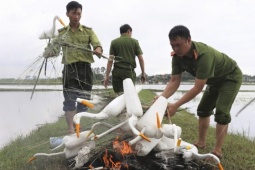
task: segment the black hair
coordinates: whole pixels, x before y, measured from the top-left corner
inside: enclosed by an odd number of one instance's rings
[[[125,33],[129,30],[132,32],[132,28],[129,26],[131,25],[125,24],[121,26],[120,29],[120,34]]]
[[[82,11],[82,5],[79,3],[75,1],[72,1],[68,3],[66,7],[67,12],[71,12],[69,11],[74,9],[77,10],[79,7]]]
[[[177,37],[185,38],[186,39],[191,38],[190,32],[188,28],[182,25],[178,25],[174,27],[170,30],[169,35],[168,35],[170,40],[173,40]]]

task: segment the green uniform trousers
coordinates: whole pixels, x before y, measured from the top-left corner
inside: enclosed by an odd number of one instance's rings
[[[242,73],[241,71],[237,66],[236,69],[230,74],[220,83],[216,85],[207,85],[207,87],[199,104],[197,110],[197,115],[200,117],[208,117],[214,114],[215,118],[214,117],[214,121],[220,124],[225,125],[231,122],[231,118],[230,111],[233,103],[236,97],[242,83]],[[213,110],[215,109],[215,115],[213,111]]]
[[[114,67],[112,73],[112,83],[113,89],[115,93],[119,93],[123,92],[123,80],[125,80],[127,78],[131,78],[134,84],[135,84],[136,80],[136,74],[134,70],[135,69],[131,69],[119,68]]]

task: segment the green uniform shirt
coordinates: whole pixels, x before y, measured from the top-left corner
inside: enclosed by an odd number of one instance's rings
[[[112,41],[110,47],[110,55],[119,56],[115,58],[115,62],[116,61],[114,65],[122,68],[126,68],[130,69],[130,65],[132,69],[136,68],[136,64],[135,57],[139,55],[143,54],[139,44],[137,40],[128,36],[129,35],[122,34],[120,37],[113,40]]]
[[[199,42],[196,42],[192,41],[192,46],[193,50],[197,53],[197,59],[193,58],[173,56],[172,61],[172,75],[176,75],[186,71],[198,79],[207,79],[207,84],[213,85],[218,83],[225,79],[228,75],[232,73],[237,66],[236,62],[225,54],[218,51],[211,47]]]
[[[60,41],[65,42],[74,46],[80,47],[81,48],[85,48],[91,50],[91,44],[93,48],[94,49],[99,46],[101,47],[100,41],[98,39],[96,35],[92,29],[82,25],[80,25],[78,29],[74,32],[72,31],[70,26],[68,25],[69,26],[63,28],[59,30],[58,41],[60,38]],[[70,64],[76,62],[83,62],[92,63],[94,62],[93,55],[91,52],[87,52],[83,50],[72,47],[64,46],[62,46],[63,55],[62,62],[64,64]]]

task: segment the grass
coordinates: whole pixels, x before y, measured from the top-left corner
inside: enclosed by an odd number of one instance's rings
[[[57,122],[49,124],[39,127],[28,135],[26,136],[21,136],[11,142],[0,150],[0,169],[7,170],[17,170],[15,169],[23,170],[36,169],[43,170],[41,169],[53,170],[58,169],[65,170],[70,169],[66,160],[65,157],[59,156],[48,158],[39,158],[28,165],[26,161],[36,153],[50,153],[49,137],[64,136],[66,133],[66,123],[64,117],[60,117]],[[227,134],[223,148],[223,158],[221,161],[225,170],[255,170],[255,145],[254,140],[249,140],[241,134]],[[182,140],[192,143],[196,140],[198,128],[197,127],[197,120],[194,115],[189,114],[185,111],[178,112],[175,116],[171,118],[172,123],[176,124],[182,128]],[[210,127],[208,134],[206,149],[199,149],[199,153],[207,153],[212,150],[215,140],[214,136],[215,132],[215,128]],[[142,90],[139,95],[142,105],[150,105],[155,94],[149,90]],[[95,121],[90,119],[81,119],[81,125],[86,125],[86,127],[90,127]],[[103,93],[111,98],[114,96],[111,90]],[[112,136],[107,136],[109,137],[99,142],[107,142],[107,140],[112,138]],[[96,109],[90,111],[98,112],[102,107],[102,105]],[[163,123],[168,123],[168,120],[164,120]]]
[[[247,139],[246,137],[241,134],[234,134],[228,133],[228,134],[225,139],[225,141],[223,147],[223,159],[221,159],[221,162],[225,170],[254,170],[255,168],[255,161],[254,163],[255,157],[255,141]],[[195,142],[197,138],[198,130],[197,119],[192,115],[185,111],[183,111],[178,113],[173,117],[171,119],[172,123],[176,124],[182,128],[182,134],[181,136],[183,140],[189,142],[189,143],[193,143]],[[207,147],[204,149],[199,149],[199,153],[208,153],[212,151],[215,141],[215,129],[216,128],[210,127],[208,132],[207,141]],[[165,123],[167,123],[166,121],[165,119]]]

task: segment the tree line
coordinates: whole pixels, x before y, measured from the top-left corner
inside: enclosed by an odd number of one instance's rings
[[[36,79],[36,76],[30,77],[32,76],[27,75],[24,79],[6,78],[0,79],[0,84],[31,84],[35,83]],[[156,75],[146,75],[148,85],[149,84],[167,84],[171,77],[171,74],[158,74]],[[102,84],[105,76],[106,68],[104,67],[94,67],[96,68],[92,68],[92,70],[94,74],[94,84]],[[38,84],[43,84],[47,85],[52,84],[62,84],[62,77],[58,77],[56,78],[41,78],[38,80]],[[184,72],[182,75],[182,81],[187,82],[192,82],[194,81],[194,77],[189,74],[190,73]],[[255,83],[255,76],[253,75],[248,75],[244,74],[243,77],[243,82],[254,83]],[[137,82],[140,82],[140,76],[142,75],[137,75],[137,79],[136,77]],[[111,74],[109,77],[111,81]]]

